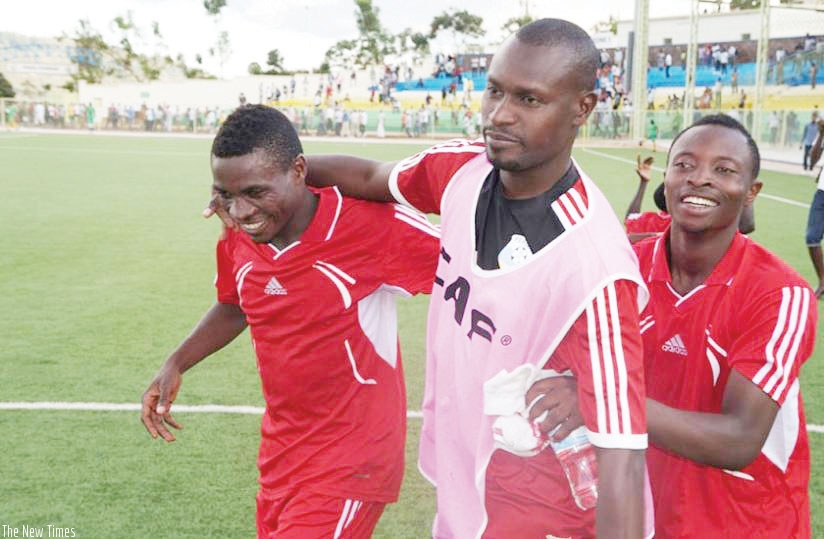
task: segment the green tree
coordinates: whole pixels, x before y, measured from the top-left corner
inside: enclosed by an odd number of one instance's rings
[[[210,56],[217,56],[220,67],[221,73],[222,74],[224,67],[232,53],[231,45],[228,32],[224,30],[219,33],[215,46],[209,49]]]
[[[617,36],[618,28],[618,20],[614,16],[610,15],[607,21],[601,21],[596,23],[592,28],[593,33],[611,33]]]
[[[94,29],[88,19],[80,19],[77,27],[74,31],[74,35],[70,37],[65,35],[59,40],[71,40],[74,44],[74,49],[70,54],[70,60],[76,67],[76,72],[71,75],[72,86],[76,88],[78,80],[84,80],[90,83],[100,83],[104,76],[111,73],[103,69],[104,56],[109,55],[109,46],[98,31]]]
[[[521,28],[526,25],[530,23],[535,19],[528,14],[523,14],[525,15],[510,18],[501,26],[501,30],[507,33],[512,34],[516,32]]]
[[[248,73],[252,75],[259,75],[263,73],[262,69],[259,63],[255,62],[251,62],[253,63],[250,63],[247,69]]]
[[[265,73],[270,74],[280,74],[284,72],[283,64],[284,60],[278,49],[273,49],[268,52],[267,57],[267,64],[271,68]]]
[[[2,73],[0,73],[0,97],[5,98],[12,98],[15,96],[15,92],[10,82],[6,79]]]
[[[359,43],[355,40],[340,40],[326,51],[321,69],[321,73],[328,73],[332,66],[337,66],[346,68],[350,68],[357,63],[359,47]]]
[[[203,5],[209,15],[215,16],[219,15],[222,8],[226,6],[226,0],[204,0]]]
[[[430,25],[430,32],[429,37],[433,39],[444,31],[449,29],[456,44],[458,41],[458,35],[462,37],[461,41],[464,49],[468,38],[477,38],[484,35],[484,31],[482,27],[483,21],[482,17],[471,14],[465,10],[457,10],[453,8],[448,12],[444,12],[440,15],[434,17]]]
[[[379,8],[372,5],[372,0],[354,0],[357,7],[355,14],[359,37],[355,64],[364,67],[371,64],[379,64],[383,62],[385,56],[396,52],[393,42],[394,38],[382,27],[379,17]]]

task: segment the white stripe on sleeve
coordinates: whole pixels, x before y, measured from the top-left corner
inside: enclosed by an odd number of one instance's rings
[[[347,499],[344,503],[344,506],[337,524],[334,534],[334,539],[339,539],[347,521],[349,517],[350,510],[352,505],[352,500]]]
[[[589,303],[585,310],[587,318],[588,344],[591,364],[594,392],[596,403],[597,429],[600,432],[606,432],[606,416],[601,368],[601,364],[597,337],[594,308],[593,303]]]

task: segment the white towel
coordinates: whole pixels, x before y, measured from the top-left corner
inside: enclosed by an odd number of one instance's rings
[[[484,383],[484,414],[497,417],[492,426],[495,447],[499,448],[520,456],[533,456],[545,448],[549,442],[548,437],[541,432],[537,424],[544,419],[545,413],[533,422],[529,422],[529,409],[543,397],[535,398],[528,406],[525,400],[526,393],[535,382],[550,377],[571,375],[570,370],[560,373],[553,370],[542,370],[531,364],[523,364],[511,372],[503,370]]]

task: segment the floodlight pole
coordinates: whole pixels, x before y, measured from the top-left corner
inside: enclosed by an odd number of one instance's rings
[[[691,126],[694,108],[695,82],[695,75],[697,63],[697,43],[699,6],[700,0],[691,0],[690,23],[690,32],[686,57],[685,74],[685,84],[683,108],[683,119],[682,126]]]
[[[633,57],[632,88],[633,119],[632,126],[632,138],[637,141],[644,139],[644,133],[647,99],[648,42],[649,4],[649,0],[635,0],[635,17]]]
[[[760,7],[761,23],[761,27],[758,39],[756,58],[756,68],[755,93],[753,107],[753,124],[750,126],[751,134],[754,140],[759,141],[761,132],[761,123],[760,118],[765,98],[765,90],[767,73],[769,69],[768,61],[768,57],[770,6],[770,0],[762,0]]]

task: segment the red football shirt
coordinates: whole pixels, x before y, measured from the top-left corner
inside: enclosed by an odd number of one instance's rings
[[[660,212],[647,212],[632,214],[627,217],[624,224],[628,234],[659,233],[663,232],[669,225],[671,221],[671,217],[668,213]]]
[[[647,447],[642,343],[638,323],[637,288],[634,282],[622,280],[602,288],[588,303],[547,362],[546,367],[561,372],[569,370],[577,377],[579,406],[592,443],[601,447],[639,449]],[[551,449],[547,448],[534,457],[521,457],[499,449],[493,453],[486,473],[486,503],[489,520],[484,537],[595,536],[595,510],[583,511],[575,505],[564,472]],[[455,140],[438,145],[400,162],[390,175],[390,187],[396,199],[428,213],[440,213],[441,201],[452,177],[464,164],[485,150],[483,142]],[[584,185],[580,178],[569,189],[551,204],[549,210],[555,213],[564,227],[568,228],[584,218],[590,210]]]
[[[640,317],[646,364],[647,396],[677,409],[720,414],[725,385],[733,369],[753,382],[781,407],[768,438],[756,460],[741,470],[733,471],[705,466],[650,445],[647,454],[656,518],[656,537],[737,537],[810,538],[809,488],[810,456],[798,376],[802,365],[812,353],[817,322],[816,299],[805,281],[788,265],[744,235],[737,234],[732,245],[704,283],[683,297],[674,290],[665,251],[667,235],[635,244],[641,270],[650,292],[650,302]]]
[[[274,495],[297,486],[325,495],[386,503],[396,500],[402,478],[406,420],[405,391],[397,339],[394,294],[413,294],[430,291],[437,261],[439,232],[425,217],[399,205],[360,201],[343,197],[335,188],[316,191],[320,198],[315,216],[298,241],[280,251],[270,244],[256,244],[242,231],[227,231],[217,245],[218,273],[216,284],[219,302],[240,305],[249,324],[266,404],[258,463],[262,488]]]

